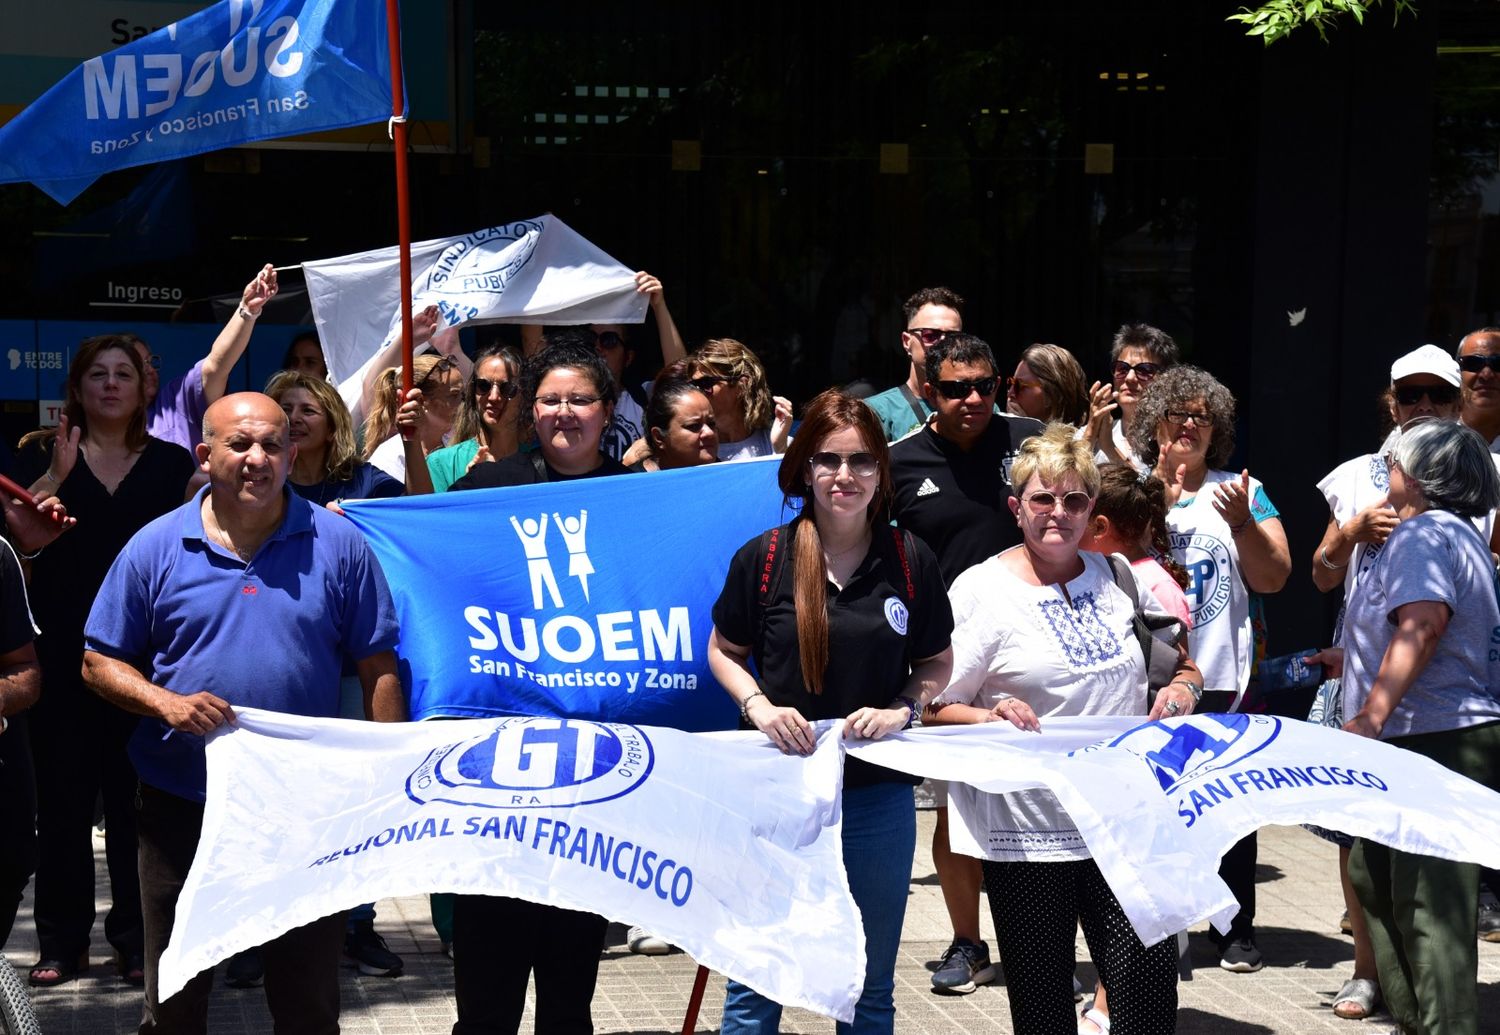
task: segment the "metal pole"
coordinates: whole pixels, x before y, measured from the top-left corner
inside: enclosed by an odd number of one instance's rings
[[[693,987],[683,1025],[682,1035],[691,1035],[695,1032],[698,1016],[705,991],[707,978],[709,972],[706,966],[698,965]]]
[[[412,389],[413,335],[411,248],[408,160],[408,129],[404,112],[403,73],[398,0],[386,0],[387,29],[391,71],[392,105],[391,134],[394,148],[396,179],[401,288],[402,346],[402,376],[403,396]]]

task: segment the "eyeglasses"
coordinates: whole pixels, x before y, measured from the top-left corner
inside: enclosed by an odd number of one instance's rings
[[[605,331],[595,334],[595,345],[597,349],[612,350],[624,347],[625,343],[624,339],[619,333],[612,331]]]
[[[573,411],[584,410],[592,407],[601,402],[601,396],[576,394],[564,397],[554,395],[544,396],[538,396],[535,400],[536,407],[554,411],[566,406]]]
[[[1060,496],[1048,491],[1038,491],[1022,498],[1034,515],[1041,516],[1053,513],[1059,503],[1069,516],[1079,516],[1087,512],[1093,504],[1093,497],[1082,491],[1071,491]]]
[[[963,400],[976,390],[981,397],[988,397],[995,394],[998,388],[1000,379],[994,376],[972,380],[939,380],[934,387],[944,397],[950,400]]]
[[[917,338],[926,346],[932,346],[942,341],[950,334],[955,332],[943,329],[931,328],[909,328],[904,332]]]
[[[1425,395],[1433,405],[1440,406],[1450,405],[1457,401],[1460,395],[1460,389],[1450,385],[1413,385],[1394,388],[1394,396],[1399,405],[1406,406],[1416,406]]]
[[[1500,354],[1474,354],[1458,358],[1458,364],[1462,371],[1477,374],[1487,367],[1493,373],[1500,374]]]
[[[709,394],[716,385],[737,383],[741,378],[719,375],[706,375],[690,379],[689,383],[704,393]]]
[[[1043,383],[1038,380],[1013,377],[1007,377],[1006,381],[1009,390],[1013,392],[1031,388],[1041,388]]]
[[[1160,364],[1148,362],[1137,363],[1133,364],[1122,361],[1115,361],[1112,367],[1113,379],[1118,382],[1124,381],[1133,369],[1139,382],[1148,382],[1164,369]]]
[[[1182,427],[1188,420],[1192,420],[1195,426],[1201,428],[1214,426],[1214,420],[1210,415],[1189,411],[1167,411],[1164,416],[1168,424],[1174,427]]]
[[[493,380],[475,376],[473,380],[473,387],[476,395],[486,397],[494,390],[498,389],[502,398],[507,399],[513,398],[518,394],[519,386],[514,382],[506,380]]]
[[[824,451],[813,454],[809,462],[815,472],[824,475],[835,475],[846,463],[851,473],[859,477],[871,477],[879,471],[879,460],[874,454],[867,451],[861,451],[846,453]]]

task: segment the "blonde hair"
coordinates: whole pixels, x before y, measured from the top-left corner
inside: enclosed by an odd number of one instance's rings
[[[293,390],[301,390],[309,393],[323,411],[330,428],[330,438],[324,460],[324,478],[333,481],[346,481],[352,478],[360,458],[356,445],[352,416],[334,386],[325,379],[313,377],[297,371],[283,370],[272,376],[265,386],[265,393],[279,404],[285,394]]]
[[[368,461],[378,446],[396,433],[396,415],[401,405],[402,367],[397,366],[384,369],[378,376],[375,385],[375,400],[363,426],[364,460]],[[434,374],[439,366],[446,368],[453,367],[453,360],[449,357],[424,352],[413,360],[412,384],[418,386]]]
[[[734,338],[710,339],[692,354],[691,359],[694,370],[710,375],[743,379],[740,390],[746,430],[752,433],[771,427],[774,417],[774,404],[765,369],[754,352]]]
[[[1011,480],[1013,494],[1018,496],[1035,475],[1046,483],[1056,485],[1070,475],[1076,476],[1089,496],[1097,497],[1100,486],[1100,472],[1093,459],[1093,450],[1086,439],[1077,437],[1077,429],[1069,424],[1055,422],[1048,425],[1043,433],[1024,440],[1012,467]]]

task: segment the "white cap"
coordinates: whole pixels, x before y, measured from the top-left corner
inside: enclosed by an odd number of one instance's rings
[[[1391,365],[1391,380],[1393,384],[1406,377],[1418,374],[1431,374],[1457,387],[1461,387],[1462,381],[1458,363],[1448,352],[1431,344],[1425,344],[1415,350],[1400,357]]]

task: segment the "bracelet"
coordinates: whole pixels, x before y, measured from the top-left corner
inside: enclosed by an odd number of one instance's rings
[[[240,303],[237,310],[237,314],[244,319],[252,322],[257,319],[257,314],[252,313],[245,307],[243,303]]]
[[[1237,525],[1231,526],[1230,530],[1232,536],[1236,536],[1252,523],[1253,519],[1253,515],[1248,517],[1243,521]]]
[[[1348,567],[1349,562],[1347,561],[1341,564],[1334,564],[1329,559],[1326,545],[1320,548],[1319,555],[1319,559],[1321,563],[1326,569],[1333,570],[1342,570]]]
[[[743,721],[749,722],[748,711],[748,707],[751,701],[757,697],[765,697],[763,690],[758,689],[739,702],[740,712]]]
[[[1188,688],[1194,699],[1195,704],[1201,701],[1204,690],[1203,686],[1184,678],[1171,680],[1167,685],[1182,685]]]

